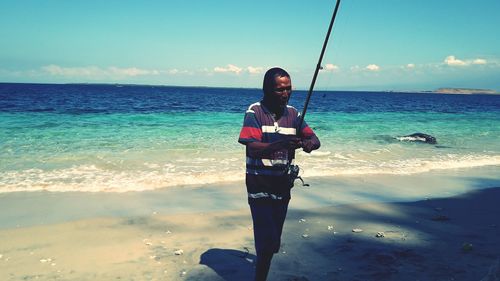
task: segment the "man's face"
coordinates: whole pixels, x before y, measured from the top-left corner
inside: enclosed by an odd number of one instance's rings
[[[291,95],[291,81],[289,77],[283,76],[281,77],[276,77],[275,80],[275,86],[271,94],[271,98],[273,102],[281,107],[285,107],[286,106]]]

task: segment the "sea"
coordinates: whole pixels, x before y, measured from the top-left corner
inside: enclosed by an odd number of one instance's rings
[[[0,193],[36,191],[128,192],[149,190],[179,186],[198,186],[239,181],[243,184],[245,169],[245,147],[237,142],[244,115],[249,105],[262,99],[262,90],[255,89],[99,84],[18,84],[0,83]],[[365,176],[382,174],[407,175],[439,170],[465,169],[486,166],[500,166],[500,95],[459,95],[430,93],[392,92],[314,91],[305,120],[321,140],[321,148],[310,154],[299,152],[295,161],[301,166],[304,177]],[[302,111],[307,91],[294,90],[289,104]],[[417,138],[404,137],[414,133],[424,133],[436,138],[437,144],[424,143]]]

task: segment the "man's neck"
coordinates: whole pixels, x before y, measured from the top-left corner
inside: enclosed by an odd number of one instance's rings
[[[276,120],[280,118],[284,113],[284,107],[282,107],[273,103],[268,100],[267,101],[264,97],[263,102],[264,106],[272,113]]]

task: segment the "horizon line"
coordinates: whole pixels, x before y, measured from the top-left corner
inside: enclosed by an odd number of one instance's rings
[[[107,83],[77,82],[62,83],[48,82],[0,82],[0,84],[20,84],[43,85],[96,85],[119,86],[144,86],[167,87],[190,88],[202,88],[225,89],[234,89],[257,90],[262,90],[262,88],[248,87],[215,86],[192,86],[178,85],[156,84],[148,84],[126,83]],[[500,92],[493,89],[467,88],[459,87],[440,87],[433,90],[395,90],[391,89],[381,90],[369,90],[339,89],[337,90],[333,89],[329,89],[319,88],[312,91],[331,92],[381,92],[388,93],[386,92],[401,93],[440,93],[439,90],[447,89],[458,90],[462,90],[492,92],[491,94],[500,94]],[[307,88],[301,89],[302,88],[292,89],[298,91],[303,91],[307,92],[309,90]]]

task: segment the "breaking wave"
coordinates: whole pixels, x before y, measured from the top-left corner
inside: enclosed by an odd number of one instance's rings
[[[0,172],[0,192],[38,191],[43,190],[54,192],[76,191],[85,192],[120,192],[143,191],[176,186],[198,186],[228,182],[239,182],[244,186],[244,164],[242,159],[234,159],[222,164],[214,158],[199,158],[184,162],[177,161],[177,165],[153,163],[144,163],[144,169],[126,170],[114,170],[94,165],[78,165],[66,168],[53,170],[33,169]],[[464,155],[452,154],[430,158],[395,159],[383,161],[364,159],[357,159],[354,155],[324,152],[314,154],[310,157],[303,157],[300,152],[297,161],[303,171],[303,177],[319,177],[343,175],[364,175],[387,174],[400,175],[422,173],[434,170],[443,170],[469,168],[494,165],[500,165],[500,155]]]

